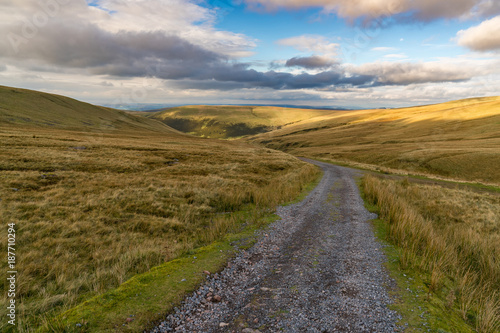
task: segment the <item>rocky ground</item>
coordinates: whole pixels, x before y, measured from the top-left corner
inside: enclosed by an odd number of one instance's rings
[[[395,324],[400,315],[387,308],[391,301],[387,291],[394,283],[388,276],[382,265],[385,259],[368,220],[375,217],[364,208],[355,182],[358,172],[351,169],[308,160],[324,169],[324,176],[319,185],[301,202],[290,206],[278,208],[277,214],[283,218],[263,232],[257,243],[250,249],[242,252],[220,273],[209,276],[206,283],[185,300],[182,306],[151,332],[383,332],[395,332],[403,330]]]

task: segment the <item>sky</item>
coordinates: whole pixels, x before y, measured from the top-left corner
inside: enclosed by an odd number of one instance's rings
[[[263,104],[353,108],[397,107],[436,103],[464,98],[500,95],[500,1],[494,0],[132,0],[0,0],[0,85],[19,87],[59,94],[100,105],[158,104],[174,105],[209,104]]]

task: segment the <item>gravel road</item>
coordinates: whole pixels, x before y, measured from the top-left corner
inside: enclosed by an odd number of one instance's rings
[[[387,308],[391,301],[386,289],[395,283],[389,278],[382,265],[385,260],[381,247],[374,237],[371,225],[365,221],[375,217],[364,208],[355,181],[360,172],[352,169],[304,159],[321,167],[325,174],[318,186],[301,202],[290,206],[278,208],[277,213],[282,219],[263,232],[256,244],[248,250],[241,252],[221,273],[212,275],[203,286],[187,298],[179,308],[151,332],[372,332],[395,332],[403,330],[395,324],[400,319],[397,313]]]

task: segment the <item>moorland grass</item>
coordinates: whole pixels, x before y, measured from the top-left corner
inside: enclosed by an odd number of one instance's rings
[[[489,97],[418,107],[384,110],[337,111],[324,116],[302,121],[284,128],[252,137],[246,139],[274,149],[278,149],[294,155],[361,166],[366,168],[388,172],[409,173],[414,175],[437,176],[441,178],[500,185],[500,111],[500,97]]]
[[[0,220],[4,223],[15,223],[17,232],[17,267],[20,277],[17,285],[18,313],[18,331],[31,332],[39,326],[46,315],[55,315],[95,296],[115,288],[136,275],[147,271],[198,247],[209,244],[235,228],[236,222],[231,213],[241,210],[256,212],[269,209],[298,195],[304,185],[316,177],[317,169],[286,154],[241,143],[202,139],[169,132],[160,133],[148,132],[92,133],[46,128],[9,126],[0,127]],[[6,301],[5,284],[1,284],[0,317],[5,318]],[[2,252],[6,252],[6,237],[0,240]],[[6,273],[6,262],[3,260],[1,270]],[[2,331],[9,330],[4,321]]]
[[[180,131],[204,137],[226,139],[232,139],[266,132],[281,128],[305,120],[330,114],[334,111],[328,110],[319,110],[288,108],[265,106],[208,106],[200,105],[198,106],[186,106],[171,108],[152,113],[143,113],[143,115],[150,118],[159,120],[168,125]]]
[[[428,292],[440,299],[450,317],[456,314],[478,332],[492,333],[500,331],[500,253],[500,197],[485,193],[474,193],[468,190],[443,188],[438,186],[413,184],[407,181],[384,180],[371,176],[365,176],[362,184],[367,200],[378,207],[382,219],[386,221],[387,239],[401,250],[399,257],[399,268],[403,271],[415,271],[420,273]]]

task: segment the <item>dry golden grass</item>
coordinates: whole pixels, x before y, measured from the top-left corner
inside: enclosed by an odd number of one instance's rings
[[[402,269],[415,269],[427,273],[429,277],[428,282],[429,292],[442,293],[448,290],[447,301],[449,307],[458,309],[463,317],[467,321],[479,332],[499,332],[500,323],[500,197],[490,194],[479,194],[465,190],[449,189],[436,186],[411,184],[407,181],[381,180],[372,176],[365,176],[363,184],[368,200],[380,207],[382,218],[388,221],[388,238],[402,249],[400,264]]]
[[[230,213],[248,207],[267,209],[297,196],[303,186],[317,175],[317,169],[286,154],[241,143],[207,140],[169,132],[143,134],[139,131],[119,134],[75,132],[45,128],[0,126],[0,220],[4,223],[16,223],[17,234],[18,302],[18,318],[28,332],[36,328],[41,316],[52,311],[60,311],[117,286],[131,277],[169,260],[190,249],[211,242],[236,226]],[[1,317],[5,318],[6,292],[2,283]],[[6,254],[6,237],[0,238],[1,250]],[[2,272],[6,272],[6,262],[2,261]]]
[[[331,114],[303,121],[285,128],[256,136],[249,140],[299,156],[348,163],[361,163],[370,168],[392,171],[399,170],[407,173],[438,176],[451,179],[500,184],[500,106],[500,97],[492,97],[458,101],[434,105],[400,109],[380,110],[338,111]]]

